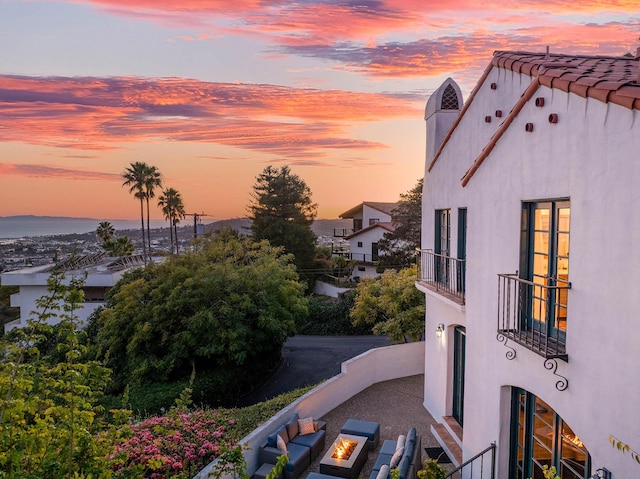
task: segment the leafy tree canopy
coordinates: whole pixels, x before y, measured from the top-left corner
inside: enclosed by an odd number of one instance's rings
[[[316,237],[311,228],[317,212],[317,205],[312,202],[310,189],[300,177],[292,173],[288,166],[284,166],[278,169],[268,165],[257,178],[253,190],[253,202],[248,208],[252,224],[251,228],[253,237],[257,240],[267,239],[273,246],[282,246],[286,252],[294,255],[294,263],[298,269],[307,269],[312,267],[314,262]]]
[[[358,285],[355,303],[350,313],[355,325],[366,324],[373,325],[373,334],[386,335],[392,340],[398,342],[416,341],[422,338],[425,325],[425,296],[414,285],[416,277],[416,266],[396,272],[392,269],[386,270],[378,279],[366,278]]]
[[[422,200],[423,179],[421,178],[411,190],[401,195],[399,203],[392,213],[392,220],[395,231],[385,233],[383,239],[379,242],[378,246],[381,253],[379,265],[383,267],[392,267],[399,269],[408,267],[414,263],[414,255],[416,248],[420,248],[421,242]]]
[[[282,255],[282,249],[271,246],[266,242],[254,242],[249,238],[242,238],[230,230],[220,230],[199,244],[197,252],[174,257],[126,276],[112,290],[105,308],[99,315],[96,347],[107,359],[107,365],[113,369],[116,387],[122,389],[127,383],[140,384],[153,381],[168,381],[188,377],[194,367],[197,375],[207,371],[263,367],[268,362],[280,357],[282,345],[295,330],[295,317],[307,315],[307,303],[290,255]]]

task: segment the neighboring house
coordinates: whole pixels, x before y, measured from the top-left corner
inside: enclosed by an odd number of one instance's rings
[[[356,261],[356,266],[353,273],[353,277],[377,276],[375,264],[379,259],[378,242],[383,238],[385,233],[394,231],[392,220],[392,211],[397,207],[399,203],[373,202],[364,202],[339,215],[340,219],[353,219],[353,228],[347,229],[334,230],[334,237],[343,238],[348,241],[348,249],[334,249],[334,254],[339,254],[348,259]]]
[[[20,308],[20,318],[4,325],[5,333],[14,328],[27,326],[29,319],[35,319],[31,313],[38,310],[36,303],[38,299],[49,294],[47,288],[47,281],[54,270],[62,270],[67,281],[73,278],[85,278],[83,288],[85,299],[80,308],[75,313],[79,321],[84,322],[96,308],[104,304],[106,294],[127,271],[144,265],[144,259],[142,255],[117,258],[107,256],[104,252],[91,255],[72,257],[60,263],[26,268],[0,274],[0,284],[5,285],[19,286],[19,292],[11,296],[11,306]],[[57,314],[48,319],[48,323],[54,325],[61,321]]]
[[[449,78],[431,97],[426,106],[427,150],[423,206],[421,267],[417,287],[426,294],[425,407],[440,424],[433,430],[455,461],[467,460],[495,442],[497,478],[542,478],[542,465],[555,465],[562,479],[595,477],[621,479],[640,477],[640,464],[610,444],[610,435],[640,452],[640,328],[638,324],[640,272],[640,215],[635,208],[640,201],[640,97],[639,59],[631,57],[596,57],[497,51],[464,105],[459,87]],[[484,460],[486,478],[489,459]]]

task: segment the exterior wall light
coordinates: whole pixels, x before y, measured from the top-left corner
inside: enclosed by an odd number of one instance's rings
[[[445,325],[443,323],[439,323],[436,328],[436,335],[439,339],[441,336],[445,329]]]
[[[611,479],[612,476],[611,471],[604,467],[597,469],[595,473],[593,474],[592,479]]]

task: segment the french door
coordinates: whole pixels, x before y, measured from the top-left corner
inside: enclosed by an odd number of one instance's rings
[[[523,218],[521,268],[520,276],[529,282],[524,296],[527,303],[523,309],[525,316],[522,320],[527,328],[564,342],[566,334],[567,291],[569,267],[570,205],[568,200],[523,203]]]
[[[448,284],[450,275],[448,259],[450,255],[451,220],[451,209],[435,210],[435,239],[434,252],[436,253],[435,264],[436,281],[441,283]]]
[[[454,345],[453,378],[453,394],[452,415],[461,426],[463,426],[464,398],[465,355],[466,336],[466,332],[465,328],[461,326],[457,326],[454,330]]]

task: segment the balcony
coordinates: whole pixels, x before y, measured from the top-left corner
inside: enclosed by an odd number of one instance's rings
[[[547,359],[560,359],[564,361],[568,361],[566,350],[567,293],[571,286],[571,283],[561,279],[549,277],[540,277],[532,281],[519,278],[517,274],[498,274],[498,339],[503,342],[510,340],[526,348]]]
[[[333,236],[337,238],[343,238],[348,236],[354,233],[354,229],[352,228],[343,228],[339,229],[334,229],[334,231]]]
[[[429,250],[420,250],[420,260],[418,264],[418,276],[417,281],[428,289],[436,292],[461,305],[465,305],[465,299],[466,263],[464,259],[459,259],[436,253]]]
[[[373,264],[379,260],[379,254],[358,253],[354,253],[347,251],[341,251],[333,247],[332,254],[336,256],[341,256],[348,260],[352,260],[358,263],[367,264]]]

